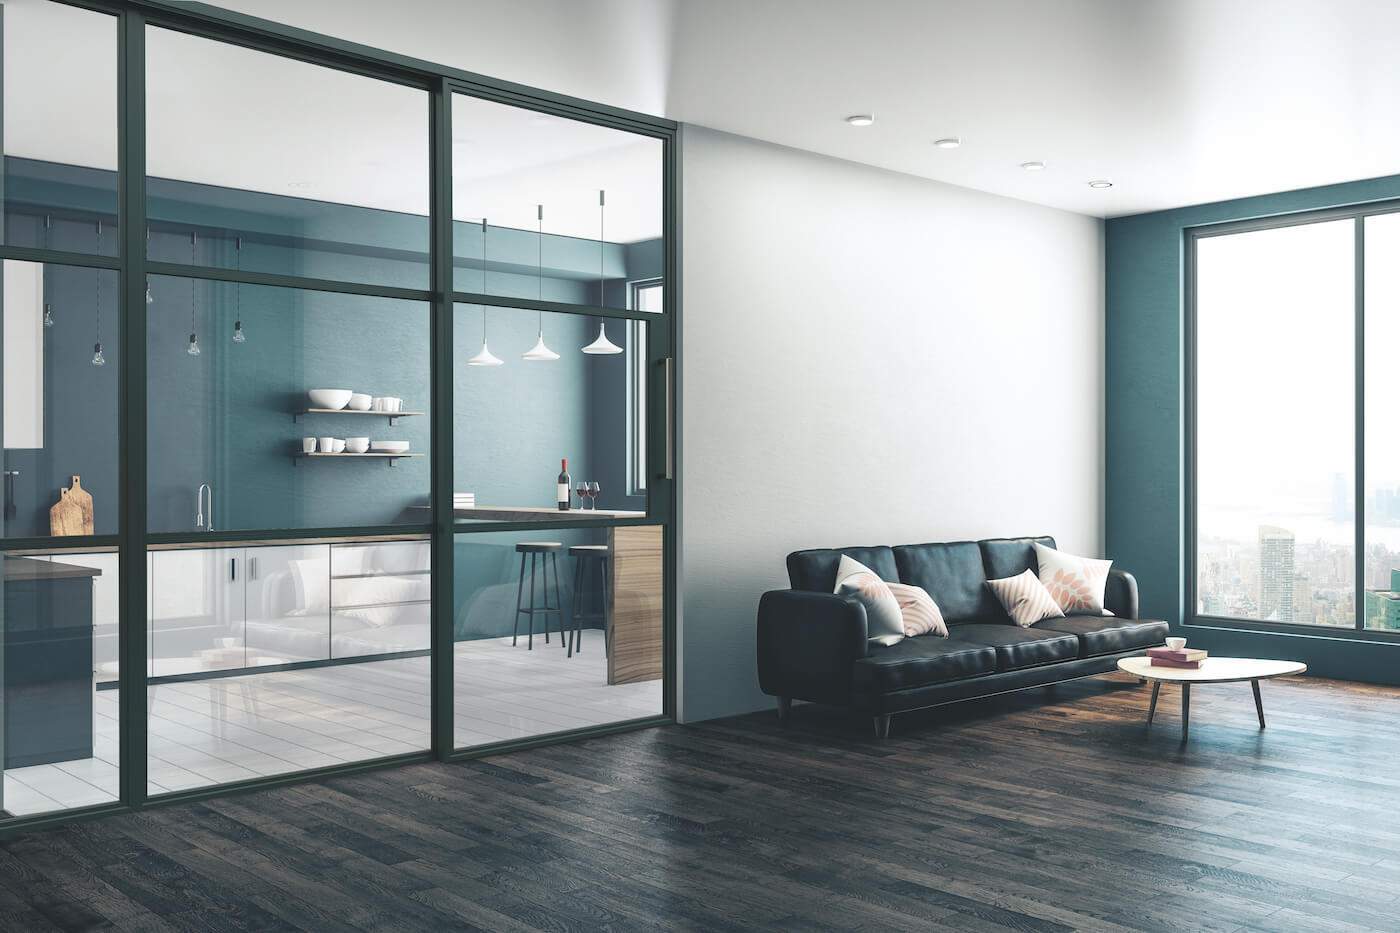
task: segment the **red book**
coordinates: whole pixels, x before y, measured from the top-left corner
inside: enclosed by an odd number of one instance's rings
[[[1207,657],[1207,651],[1203,649],[1174,649],[1162,646],[1147,649],[1146,653],[1149,657],[1180,661],[1198,661]]]
[[[1159,666],[1182,669],[1200,669],[1204,659],[1184,661],[1161,657],[1151,657],[1150,666]]]

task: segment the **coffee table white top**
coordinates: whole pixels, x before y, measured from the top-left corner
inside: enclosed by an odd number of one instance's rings
[[[1178,682],[1234,682],[1256,680],[1301,673],[1308,669],[1302,662],[1210,656],[1206,658],[1199,669],[1189,669],[1152,665],[1150,657],[1142,656],[1121,659],[1116,663],[1119,669],[1137,676],[1152,680]]]

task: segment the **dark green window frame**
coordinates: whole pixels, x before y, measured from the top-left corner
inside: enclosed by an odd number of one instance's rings
[[[678,125],[668,120],[455,69],[208,6],[162,0],[54,0],[62,4],[114,15],[118,20],[118,204],[120,249],[116,258],[0,245],[0,258],[117,270],[121,281],[120,374],[118,398],[120,532],[75,540],[47,537],[6,539],[3,551],[49,552],[73,546],[118,548],[120,573],[120,801],[12,820],[0,825],[0,834],[146,808],[416,762],[449,761],[674,722],[676,707],[676,449],[673,436],[675,334],[680,310],[676,287],[665,289],[663,314],[495,296],[452,290],[451,95],[465,95],[656,138],[663,142],[663,278],[678,283]],[[434,572],[432,578],[431,749],[407,754],[150,797],[146,788],[146,552],[150,545],[207,542],[207,534],[153,534],[146,531],[147,385],[144,293],[147,274],[159,274],[431,302],[431,520],[418,525],[246,530],[217,534],[221,542],[248,540],[303,542],[327,538],[431,535]],[[147,26],[157,26],[425,90],[430,96],[430,290],[418,290],[148,261],[145,254],[146,205],[145,39]],[[664,551],[663,707],[660,715],[484,746],[455,748],[453,732],[452,573],[454,544],[458,537],[497,531],[626,526],[661,525]],[[455,526],[450,506],[453,452],[453,304],[459,302],[647,322],[648,358],[653,361],[648,386],[647,514],[645,518],[531,523],[487,522]]]

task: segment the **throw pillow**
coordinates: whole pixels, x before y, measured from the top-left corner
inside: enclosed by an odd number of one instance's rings
[[[1112,561],[1075,556],[1037,543],[1035,547],[1038,563],[1039,579],[1065,614],[1111,615],[1104,607],[1105,587]]]
[[[1011,618],[1020,626],[1027,627],[1045,618],[1060,618],[1064,615],[1054,598],[1038,578],[1034,571],[1027,569],[1017,576],[987,581],[988,585]]]
[[[841,556],[834,593],[853,597],[865,607],[867,614],[869,639],[885,645],[895,644],[904,638],[903,621],[899,605],[889,587],[880,577],[868,568],[847,556]]]
[[[940,610],[927,591],[918,586],[899,583],[886,584],[896,599],[902,615],[903,631],[906,637],[929,633],[942,637],[949,637],[949,632]]]

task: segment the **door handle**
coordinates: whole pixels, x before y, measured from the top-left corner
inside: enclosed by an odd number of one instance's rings
[[[671,481],[674,477],[674,434],[672,420],[673,416],[672,412],[674,401],[674,358],[668,357],[663,360],[664,376],[664,437],[665,451],[663,479]]]
[[[236,570],[236,558],[230,558],[230,581],[236,581],[237,577]]]
[[[256,580],[258,577],[258,559],[255,557],[249,559],[248,576],[250,580]]]

